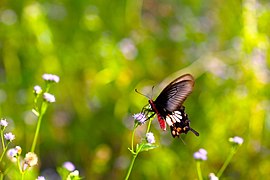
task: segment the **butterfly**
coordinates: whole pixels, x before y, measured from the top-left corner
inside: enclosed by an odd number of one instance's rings
[[[197,136],[199,136],[199,133],[190,127],[190,121],[187,114],[185,112],[185,107],[182,105],[188,96],[192,92],[194,85],[194,77],[190,74],[184,74],[174,80],[163,89],[159,96],[154,100],[149,98],[149,104],[143,108],[142,113],[146,114],[147,120],[151,118],[156,114],[158,121],[160,125],[161,129],[166,130],[166,123],[170,126],[172,137],[179,137],[181,133],[187,134],[190,130]]]

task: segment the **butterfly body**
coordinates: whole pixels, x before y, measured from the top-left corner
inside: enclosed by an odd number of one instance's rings
[[[161,129],[166,130],[166,123],[164,119],[164,116],[165,114],[158,110],[153,100],[149,100],[149,103],[152,109],[156,114],[158,119],[158,121],[160,125]]]
[[[185,74],[177,78],[164,88],[164,89],[160,94],[155,100],[150,99],[149,102],[151,110],[147,110],[154,113],[151,117],[155,114],[157,115],[157,118],[160,125],[161,129],[166,130],[166,123],[170,126],[172,137],[178,137],[182,133],[187,133],[191,130],[197,137],[200,134],[194,130],[190,126],[190,121],[187,114],[185,112],[185,108],[183,105],[183,103],[189,94],[192,92],[194,84],[194,80],[193,76],[189,74]]]

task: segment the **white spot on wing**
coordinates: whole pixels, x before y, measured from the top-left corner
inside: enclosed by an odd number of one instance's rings
[[[166,121],[169,126],[172,126],[173,124],[172,120],[171,120],[170,116],[166,116]]]

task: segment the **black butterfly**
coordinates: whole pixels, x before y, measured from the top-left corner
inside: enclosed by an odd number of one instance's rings
[[[189,74],[185,74],[177,78],[168,85],[165,88],[160,94],[155,101],[151,99],[149,101],[150,107],[143,107],[142,113],[147,114],[148,120],[156,114],[161,128],[166,131],[166,123],[170,126],[172,137],[178,137],[182,133],[188,133],[188,131],[192,131],[196,136],[199,136],[199,133],[190,127],[190,121],[187,114],[185,112],[185,108],[182,104],[190,93],[192,92],[194,84],[194,80],[193,76]],[[148,114],[152,112],[152,113],[149,117]]]

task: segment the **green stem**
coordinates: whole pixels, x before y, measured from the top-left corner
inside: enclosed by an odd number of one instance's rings
[[[50,86],[51,88],[51,83],[46,82],[45,93],[49,92]]]
[[[10,142],[9,140],[6,147],[5,146],[0,158],[0,162],[2,162],[2,160],[7,150],[8,146]]]
[[[131,145],[131,150],[133,154],[134,152],[134,140],[135,130],[137,126],[136,127],[136,123],[135,122],[132,134]]]
[[[3,132],[5,130],[1,130],[1,140],[3,150],[5,147],[4,141],[4,137]]]
[[[23,172],[22,168],[20,164],[20,159],[18,155],[17,157],[17,165],[19,170],[22,175],[23,173]]]
[[[125,179],[126,180],[128,180],[130,175],[133,168],[134,163],[136,158],[138,154],[136,154],[138,153],[134,154],[130,165],[126,176]]]
[[[34,110],[38,112],[39,111],[38,104],[38,99],[40,95],[41,94],[39,94],[35,96],[34,103]]]
[[[34,138],[31,148],[31,152],[34,152],[35,150],[35,148],[36,146],[39,133],[42,119],[46,111],[48,104],[47,102],[43,101],[41,106],[41,110],[40,110],[41,112],[39,113],[37,126],[36,129]]]
[[[201,167],[200,168],[201,162],[199,161],[196,162],[197,170],[198,178],[199,180],[203,180],[202,176]]]
[[[136,153],[133,154],[133,157],[130,165],[126,176],[125,179],[126,180],[128,180],[130,175],[133,168],[134,163],[136,158],[140,152],[143,146],[144,145],[140,145],[137,150]]]
[[[150,119],[148,125],[147,129],[146,134],[150,131],[151,123],[153,119]]]
[[[138,149],[137,149],[135,153],[134,151],[134,139],[135,131],[138,125],[138,124],[135,123],[134,126],[132,134],[131,146],[131,150],[133,154],[133,157],[130,165],[126,176],[125,179],[126,180],[128,180],[134,165],[135,160],[138,155],[140,152],[143,146],[144,145],[140,145]],[[147,132],[146,132],[147,134],[150,130],[150,128],[152,120],[150,118],[148,125]]]
[[[135,122],[132,134],[131,147],[131,151],[133,155],[133,157],[128,170],[127,175],[126,174],[125,180],[128,180],[134,165],[135,160],[138,155],[140,152],[143,146],[142,143],[136,150],[136,152],[134,152],[134,139],[135,131],[138,126],[137,122],[136,124]],[[150,119],[148,125],[146,133],[148,133],[150,130],[152,119]]]
[[[21,167],[20,158],[21,157],[17,156],[17,165],[19,170],[21,174],[21,180],[24,180],[24,176],[25,172],[23,169],[23,164]]]
[[[219,179],[223,173],[224,172],[226,168],[229,164],[233,156],[236,152],[237,151],[237,147],[232,147],[232,148],[229,155],[228,156],[226,160],[220,170],[218,171],[217,176]]]

